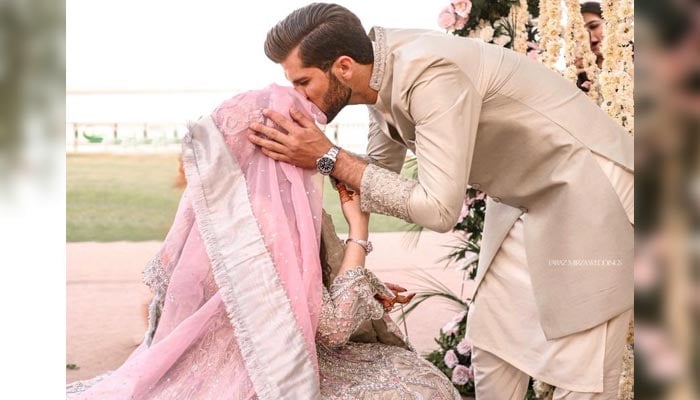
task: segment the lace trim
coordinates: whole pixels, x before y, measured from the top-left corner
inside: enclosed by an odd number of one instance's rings
[[[410,196],[413,188],[419,183],[415,180],[403,177],[391,171],[372,164],[368,164],[363,174],[360,191],[361,209],[365,212],[370,212],[393,216],[408,222],[413,222],[409,216],[408,205]]]
[[[89,389],[106,378],[111,375],[112,371],[109,371],[105,373],[92,378],[91,379],[76,381],[66,385],[66,394],[68,395],[81,393]]]
[[[240,298],[232,281],[219,244],[219,240],[210,218],[211,214],[210,205],[205,193],[205,183],[201,176],[198,154],[193,136],[195,129],[212,129],[214,136],[218,130],[212,118],[203,118],[200,122],[189,126],[189,131],[183,141],[183,162],[191,196],[193,208],[196,214],[201,236],[209,256],[215,280],[220,289],[221,296],[226,308],[228,318],[233,326],[241,353],[258,398],[263,399],[273,399],[280,398],[280,392],[289,389],[287,382],[274,382],[274,376],[267,369],[271,367],[264,364],[255,350],[262,340],[259,332],[251,332],[248,324],[250,316],[241,309]],[[284,309],[279,310],[281,320],[286,319],[295,325],[288,340],[288,345],[305,347],[304,339],[287,298],[283,296],[286,300]],[[259,271],[274,282],[274,286],[284,293],[284,288],[272,264],[269,252],[264,243],[260,240],[260,249],[265,258],[262,262],[266,269]],[[249,204],[243,206],[248,222],[255,225],[256,235],[261,235]],[[234,194],[245,202],[249,201],[246,185],[239,185]],[[231,159],[232,176],[241,176],[240,167]],[[318,387],[318,376],[311,375],[311,379],[303,387]],[[302,366],[307,372],[316,370],[310,363],[311,355]],[[317,399],[319,394],[309,392],[309,398]],[[304,390],[301,384],[291,394]],[[221,143],[213,144],[209,143],[208,146],[221,146]]]
[[[143,271],[143,282],[150,288],[152,292],[157,294],[166,290],[169,282],[169,278],[166,273],[159,253],[149,261]]]
[[[386,399],[461,400],[461,396],[447,377],[432,364],[415,353],[398,347],[375,343],[350,343],[340,348],[330,348],[322,345],[318,347],[322,381],[321,385],[322,399],[329,400]]]
[[[380,89],[384,74],[386,62],[386,40],[384,27],[374,27],[370,30],[369,37],[374,41],[374,60],[372,73],[370,79],[369,87],[377,91]]]
[[[339,288],[348,287],[352,286],[361,280],[366,279],[367,283],[372,290],[372,294],[377,294],[391,298],[395,297],[394,293],[371,271],[363,267],[355,267],[336,277],[330,288],[333,288],[332,292]]]
[[[145,266],[143,273],[143,282],[150,288],[154,295],[148,308],[148,327],[143,339],[149,347],[151,345],[164,305],[165,294],[169,283],[169,278],[166,273],[159,253]]]

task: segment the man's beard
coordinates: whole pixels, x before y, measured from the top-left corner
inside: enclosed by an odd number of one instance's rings
[[[323,100],[327,122],[330,123],[337,115],[349,102],[352,92],[352,90],[339,81],[332,72],[329,72],[329,87],[323,99]]]

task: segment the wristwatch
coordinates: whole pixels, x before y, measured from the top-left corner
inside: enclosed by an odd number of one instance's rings
[[[364,248],[366,254],[369,254],[373,249],[372,243],[368,241],[357,239],[348,238],[345,242],[346,246],[349,242],[353,242],[359,245]]]
[[[316,161],[317,168],[320,173],[327,176],[330,175],[334,168],[337,156],[340,149],[338,146],[333,145],[325,155],[320,158]]]

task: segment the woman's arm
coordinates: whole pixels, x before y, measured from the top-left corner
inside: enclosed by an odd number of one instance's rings
[[[318,337],[321,343],[333,347],[342,346],[363,321],[370,319],[378,319],[382,317],[384,312],[390,310],[394,302],[407,303],[413,296],[397,296],[406,289],[398,287],[397,291],[393,292],[376,277],[372,272],[364,268],[366,253],[364,247],[350,240],[347,245],[338,275],[328,291],[324,287],[322,311],[318,331]],[[368,228],[369,214],[361,211],[359,203],[359,193],[349,193],[344,184],[337,185],[344,215],[349,225],[349,238],[366,241],[368,237]]]
[[[343,213],[349,225],[349,230],[348,239],[368,241],[368,231],[369,213],[362,212],[359,205],[360,199],[358,194],[354,193],[349,193],[346,187],[341,182],[338,187]],[[364,267],[366,256],[366,251],[362,246],[353,241],[347,242],[343,260],[338,275],[342,275],[349,270]]]
[[[368,272],[363,266],[349,269],[337,277],[329,290],[323,289],[323,304],[317,334],[319,342],[330,347],[339,347],[345,344],[363,321],[370,319],[381,319],[384,313],[382,305],[374,298],[376,291],[370,282]]]

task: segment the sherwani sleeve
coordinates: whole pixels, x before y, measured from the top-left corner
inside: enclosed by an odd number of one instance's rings
[[[482,101],[481,96],[467,75],[450,63],[424,69],[404,92],[409,93],[406,105],[410,116],[415,123],[415,144],[418,163],[418,182],[371,164],[366,167],[361,182],[361,206],[364,211],[391,215],[439,232],[448,232],[456,223],[461,209],[469,175]]]
[[[368,105],[369,117],[369,125],[367,154],[359,154],[347,151],[352,155],[364,161],[368,164],[372,164],[389,170],[400,174],[405,160],[407,149],[402,145],[392,140],[385,134],[381,131],[380,124],[381,117],[377,111]],[[331,176],[331,180],[333,187],[337,186],[338,181]]]
[[[381,129],[382,117],[373,107],[368,107],[369,115],[369,127],[367,153],[368,162],[385,168],[396,173],[400,173],[402,167],[405,159],[407,150],[406,147],[390,139]]]

